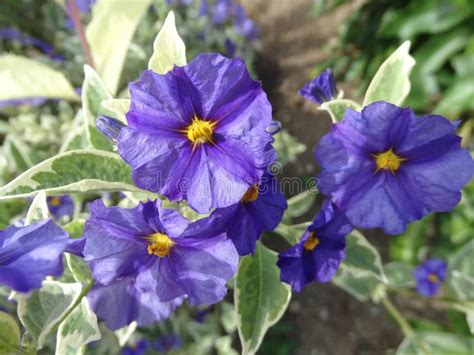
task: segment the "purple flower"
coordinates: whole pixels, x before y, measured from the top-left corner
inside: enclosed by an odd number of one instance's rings
[[[277,264],[281,270],[281,280],[291,285],[293,290],[297,292],[301,292],[305,285],[315,280],[322,283],[330,280],[335,274],[341,262],[345,256],[345,236],[351,232],[352,227],[347,219],[329,200],[325,200],[323,204],[322,208],[304,234],[299,243],[288,250],[280,254]]]
[[[5,230],[0,232],[0,284],[4,284],[16,291],[21,292],[28,292],[34,289],[40,288],[43,280],[48,276],[58,276],[62,274],[64,270],[62,258],[62,253],[73,248],[75,252],[79,252],[78,247],[82,240],[73,240],[69,238],[68,234],[54,223],[50,218],[49,219],[23,227],[17,227],[11,226]]]
[[[182,304],[184,297],[180,296],[167,301],[161,301],[154,290],[146,285],[138,286],[135,277],[127,276],[119,279],[107,285],[96,284],[87,296],[90,303],[91,307],[100,319],[104,320],[108,328],[112,330],[117,330],[135,321],[140,326],[146,326],[167,318]]]
[[[413,277],[415,278],[417,285],[417,292],[424,296],[434,296],[438,291],[443,281],[445,280],[447,271],[447,264],[443,260],[434,258],[427,260],[422,264],[415,268],[413,272]]]
[[[232,1],[233,0],[217,0],[217,1],[214,7],[213,14],[213,22],[216,24],[222,24],[228,20],[233,14],[234,5]]]
[[[179,348],[183,346],[182,339],[177,335],[172,335],[174,334],[170,335],[163,336],[159,338],[153,342],[153,348],[157,351],[161,353],[165,353],[170,351],[173,349]]]
[[[281,190],[277,178],[267,173],[263,177],[261,183],[254,185],[248,189],[239,202],[226,208],[216,210],[214,213],[222,215],[226,222],[228,235],[232,240],[240,255],[246,255],[254,252],[256,241],[264,231],[271,231],[278,225],[282,218],[284,211],[287,207],[286,199],[284,194]]]
[[[234,8],[235,17],[234,24],[235,31],[239,34],[243,36],[252,41],[257,39],[258,35],[258,29],[254,21],[251,20],[247,15],[244,9],[240,4],[236,4]]]
[[[96,126],[99,131],[107,138],[114,143],[116,143],[121,130],[125,125],[121,122],[113,118],[106,116],[99,116],[96,120]]]
[[[127,116],[128,126],[122,129],[118,139],[118,151],[122,158],[133,167],[132,179],[138,187],[154,192],[158,192],[173,201],[186,199],[197,212],[206,213],[212,208],[227,207],[239,201],[246,191],[260,180],[267,166],[275,160],[276,154],[271,144],[274,138],[265,130],[271,124],[271,106],[259,82],[251,79],[243,61],[239,58],[230,60],[218,54],[202,54],[184,67],[176,67],[165,75],[160,75],[149,70],[145,71],[138,82],[130,84],[131,106]]]
[[[461,138],[455,134],[456,125],[437,115],[428,115],[417,117],[410,108],[401,108],[385,102],[376,102],[364,108],[361,113],[348,108],[342,122],[334,125],[329,133],[321,139],[316,151],[316,156],[322,167],[319,188],[325,194],[343,211],[354,226],[369,228],[380,227],[390,234],[403,233],[408,223],[418,220],[431,211],[443,212],[451,210],[459,201],[461,196],[460,189],[472,178],[474,171],[474,163],[468,151],[460,147]]]
[[[90,206],[91,216],[85,225],[84,235],[87,241],[84,250],[85,260],[89,262],[94,279],[105,287],[128,277],[133,279],[133,287],[139,298],[143,293],[155,295],[160,302],[169,302],[186,295],[191,305],[212,304],[221,300],[227,292],[226,283],[235,273],[238,261],[238,255],[231,241],[227,239],[222,223],[218,218],[210,217],[191,223],[174,210],[163,209],[158,202],[147,201],[130,210],[116,207],[106,208],[101,200],[97,200]]]
[[[144,338],[139,341],[133,346],[129,346],[122,349],[122,355],[146,355],[149,345],[148,341]]]
[[[47,197],[47,202],[48,208],[51,213],[55,219],[59,219],[65,216],[73,217],[74,211],[74,202],[72,198],[68,195],[61,196],[53,196]]]
[[[0,109],[5,107],[20,106],[24,105],[35,106],[39,106],[47,102],[49,100],[48,99],[41,97],[30,97],[26,98],[11,99],[5,100],[0,100]]]
[[[300,91],[300,95],[309,100],[317,104],[321,104],[324,102],[332,100],[337,94],[336,82],[331,69],[328,68],[312,80],[304,85],[304,86]]]

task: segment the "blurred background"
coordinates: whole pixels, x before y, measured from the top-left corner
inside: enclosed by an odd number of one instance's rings
[[[417,63],[411,76],[412,90],[406,102],[419,114],[436,112],[452,120],[460,120],[459,132],[463,137],[463,144],[471,147],[474,125],[474,1],[470,0],[381,0],[375,1],[313,0],[208,0],[155,0],[139,24],[129,47],[119,86],[118,97],[127,97],[126,83],[137,79],[152,53],[152,43],[168,11],[173,9],[177,17],[177,28],[187,46],[188,60],[201,52],[219,52],[229,57],[240,56],[244,58],[253,76],[262,81],[273,107],[274,117],[282,123],[283,129],[276,142],[284,168],[282,175],[307,179],[317,175],[318,166],[313,157],[313,148],[331,126],[328,114],[299,96],[298,91],[308,81],[327,67],[332,68],[336,76],[338,89],[342,89],[347,97],[360,102],[371,79],[382,62],[405,40],[412,41],[411,53]],[[300,294],[295,294],[283,319],[269,331],[259,352],[265,354],[379,354],[396,349],[403,339],[402,333],[382,307],[370,302],[361,302],[332,284],[311,284]],[[87,62],[77,27],[71,19],[71,9],[60,1],[46,0],[2,0],[0,7],[0,51],[27,56],[61,71],[79,91],[83,80],[83,64]],[[0,186],[35,164],[57,153],[63,145],[69,131],[76,126],[78,103],[33,97],[26,100],[0,101]],[[368,239],[380,250],[384,263],[397,261],[415,266],[428,255],[447,259],[474,237],[474,187],[472,182],[465,190],[461,204],[451,213],[432,214],[421,222],[412,224],[405,235],[387,237],[380,231],[366,232]],[[419,298],[399,296],[394,299],[417,330],[438,330],[469,336],[469,329],[464,315],[460,312],[443,310]],[[215,326],[213,319],[225,315],[228,303],[214,308],[192,311],[193,320],[182,314],[182,322],[193,325],[192,331],[185,327],[176,351],[194,352],[185,345],[203,334],[230,332],[230,343],[238,350],[238,340],[231,319],[225,326]],[[0,229],[25,210],[25,202],[0,202]],[[81,22],[87,26],[95,1],[76,0]],[[319,195],[306,215],[295,219],[295,223],[310,220],[319,208],[323,198]],[[271,239],[275,235],[267,235],[265,240],[282,251],[287,246]],[[171,330],[158,327],[145,334],[168,334]],[[230,347],[211,351],[232,353]],[[176,344],[172,343],[163,349],[173,349]]]

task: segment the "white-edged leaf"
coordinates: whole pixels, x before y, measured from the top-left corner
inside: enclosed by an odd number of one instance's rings
[[[35,60],[21,56],[10,54],[4,54],[0,56],[0,100],[7,100],[36,97],[57,98],[75,101],[79,101],[79,97],[72,86],[62,73]]]
[[[385,295],[385,290],[384,286],[373,274],[369,273],[359,274],[355,275],[342,265],[341,266],[336,275],[332,280],[333,283],[353,296],[360,301],[363,302],[371,299],[375,301],[379,299]]]
[[[32,338],[38,350],[42,348],[47,337],[50,333],[61,321],[65,315],[73,309],[75,303],[78,299],[82,289],[82,285],[78,283],[62,283],[54,281],[44,281],[42,288],[28,295],[18,294],[18,315],[23,325]]]
[[[470,276],[455,270],[450,273],[451,283],[458,297],[462,300],[467,301],[474,301],[474,278]]]
[[[376,277],[380,282],[386,282],[386,277],[385,277],[380,255],[377,250],[373,247],[361,233],[355,230],[346,237],[346,257],[343,264],[352,275],[359,275],[370,274]]]
[[[42,162],[28,170],[6,185],[0,188],[0,200],[28,197],[34,195],[42,189],[49,195],[61,195],[76,192],[115,191],[143,191],[134,186],[130,178],[131,172],[130,167],[115,153],[97,150],[78,150],[63,153]]]
[[[40,191],[35,197],[32,202],[29,208],[27,215],[25,219],[25,225],[28,225],[36,221],[46,220],[50,215],[47,203],[47,199],[45,191]]]
[[[473,333],[474,335],[474,310],[473,310],[466,313],[466,320],[468,324],[469,329],[472,335]]]
[[[149,61],[148,68],[159,74],[164,74],[173,69],[174,65],[178,66],[182,66],[186,65],[186,49],[183,41],[177,32],[174,13],[170,10],[161,29],[157,35],[153,44],[154,51]]]
[[[255,354],[259,347],[267,330],[281,318],[285,311],[291,298],[291,288],[280,281],[280,271],[276,265],[277,257],[276,253],[270,250],[258,242],[253,256],[245,256],[240,263],[235,285],[234,296],[234,302],[237,315],[238,330],[242,345],[242,354]]]
[[[310,209],[314,204],[317,194],[313,191],[307,190],[294,196],[287,200],[288,207],[285,213],[285,217],[282,219],[286,220],[286,218],[295,218],[300,217],[310,210]]]
[[[89,303],[85,296],[81,301],[81,302],[67,317],[59,326],[56,339],[56,355],[81,355],[83,352],[83,347],[90,342],[98,340],[102,337],[98,325],[97,318],[90,308]]]
[[[458,334],[441,332],[427,331],[425,332],[417,332],[417,336],[422,342],[428,346],[429,354],[436,355],[472,355],[472,351],[474,348],[474,338]],[[411,339],[405,337],[405,339],[397,350],[396,355],[425,355],[426,353],[421,350]]]
[[[84,283],[89,283],[92,279],[92,275],[88,266],[84,259],[77,256],[69,253],[65,253],[65,257],[67,266],[73,277],[74,281]]]
[[[111,95],[108,91],[98,74],[89,66],[85,64],[84,69],[85,77],[82,88],[82,112],[84,119],[84,123],[87,140],[92,147],[103,150],[111,151],[113,150],[113,146],[110,141],[100,133],[96,127],[95,122],[99,115],[109,113],[102,107],[101,103],[103,100],[112,99]]]
[[[108,99],[101,102],[102,107],[103,107],[110,112],[111,112],[111,116],[123,122],[124,123],[126,123],[126,119],[125,114],[129,111],[130,107],[131,100],[129,99]]]
[[[388,286],[392,288],[401,288],[410,287],[414,286],[415,282],[412,274],[413,270],[413,266],[407,263],[395,261],[385,264],[384,267],[385,274],[387,278]]]
[[[298,224],[291,225],[287,225],[287,224],[282,222],[275,228],[274,232],[281,236],[291,245],[297,244],[301,237],[304,233],[311,222],[305,222]]]
[[[0,311],[0,354],[21,354],[20,347],[21,333],[18,325],[13,317],[6,313]]]
[[[86,29],[86,36],[90,46],[95,67],[111,93],[115,95],[118,89],[121,74],[126,57],[127,52],[138,24],[147,9],[151,3],[151,0],[117,1],[115,0],[101,0],[93,7],[92,14],[92,18]]]
[[[373,102],[382,100],[397,105],[401,105],[404,100],[409,94],[411,87],[409,76],[415,64],[415,59],[409,53],[410,45],[410,41],[405,41],[380,67],[369,85],[365,96],[363,105],[364,107]]]
[[[124,347],[127,343],[136,330],[137,328],[137,322],[133,322],[129,325],[119,329],[114,332],[118,340],[120,347]]]
[[[357,103],[349,99],[335,99],[322,103],[319,110],[326,110],[330,115],[333,123],[338,123],[342,120],[347,109],[350,108],[360,112],[361,106]]]

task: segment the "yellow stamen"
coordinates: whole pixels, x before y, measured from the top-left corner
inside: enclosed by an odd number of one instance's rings
[[[183,130],[187,137],[195,146],[199,144],[208,143],[213,143],[213,135],[216,122],[208,121],[200,119],[196,117],[192,121],[192,123]]]
[[[160,233],[154,233],[144,238],[150,242],[147,248],[148,254],[152,255],[153,254],[160,257],[164,257],[168,255],[175,244],[167,235]]]
[[[50,200],[50,204],[53,206],[59,206],[61,203],[61,199],[58,197],[52,197]]]
[[[259,189],[257,185],[252,185],[246,192],[242,198],[241,201],[244,202],[251,202],[255,201],[258,197],[259,193]]]
[[[434,273],[430,273],[428,276],[428,280],[432,283],[438,283],[439,281],[439,280],[438,276]]]
[[[382,170],[391,170],[389,171],[394,172],[396,171],[400,168],[401,162],[405,161],[406,159],[400,157],[393,152],[392,149],[390,149],[382,153],[376,154],[374,156],[377,167],[377,171]]]
[[[319,238],[316,237],[314,232],[310,232],[308,239],[305,241],[304,245],[304,249],[312,251],[315,249],[320,242]]]

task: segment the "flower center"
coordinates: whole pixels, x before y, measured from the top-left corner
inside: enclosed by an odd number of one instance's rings
[[[200,118],[195,117],[190,125],[184,130],[188,139],[195,145],[205,143],[212,143],[212,138],[216,122],[207,121],[199,119]]]
[[[376,164],[377,166],[377,171],[380,170],[389,170],[393,172],[398,170],[400,168],[401,162],[405,161],[406,159],[400,157],[395,154],[392,150],[393,149],[390,149],[385,152],[374,155]]]
[[[434,273],[429,273],[428,278],[429,282],[434,283],[438,283],[439,281],[439,280],[438,276]]]
[[[58,197],[52,197],[50,200],[50,204],[53,206],[57,206],[61,205],[61,199]]]
[[[314,232],[310,232],[308,239],[305,241],[304,245],[304,249],[312,251],[315,249],[320,242],[319,238],[317,238]]]
[[[167,235],[160,233],[154,233],[144,238],[150,242],[147,248],[148,254],[152,255],[152,254],[160,257],[164,257],[168,255],[175,244]]]
[[[251,202],[255,201],[258,197],[259,193],[259,189],[257,185],[252,185],[246,192],[242,198],[241,201],[244,202]]]

